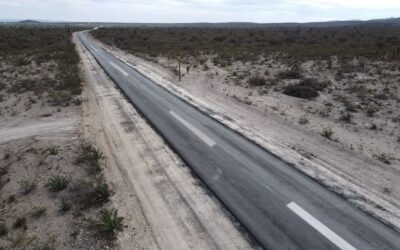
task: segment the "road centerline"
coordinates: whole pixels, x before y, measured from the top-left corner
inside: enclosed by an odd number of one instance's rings
[[[174,112],[173,111],[169,111],[170,114],[177,120],[181,123],[198,137],[205,143],[210,147],[212,147],[216,145],[216,143],[204,133],[192,125]]]
[[[292,202],[286,205],[293,212],[300,217],[315,229],[328,239],[333,243],[340,249],[345,250],[356,250],[356,248],[355,248],[342,238],[326,226],[323,224],[310,214],[294,202]]]
[[[118,66],[112,62],[110,62],[111,65],[122,73],[126,76],[128,76],[128,73],[123,70]]]

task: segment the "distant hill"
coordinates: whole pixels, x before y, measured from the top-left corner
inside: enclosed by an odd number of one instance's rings
[[[40,24],[41,22],[40,21],[32,20],[23,20],[16,23],[23,24]]]

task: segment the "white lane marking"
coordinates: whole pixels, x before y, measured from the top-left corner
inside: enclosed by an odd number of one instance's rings
[[[189,123],[181,117],[172,111],[168,112],[176,119],[180,122],[186,127],[190,130],[197,136],[205,143],[210,147],[212,147],[216,145],[216,143],[210,138],[202,132]]]
[[[98,52],[98,48],[97,50],[93,45],[92,48],[97,52]]]
[[[320,222],[310,214],[294,202],[291,202],[286,206],[290,209],[315,229],[318,231],[333,243],[340,249],[347,250],[356,250],[356,248],[355,248],[346,241]]]
[[[122,73],[126,76],[128,76],[128,73],[127,73],[118,66],[112,62],[110,62],[111,65]]]

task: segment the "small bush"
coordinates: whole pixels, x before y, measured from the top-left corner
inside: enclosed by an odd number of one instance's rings
[[[8,231],[7,227],[5,223],[0,223],[0,237],[5,236],[7,235]]]
[[[376,158],[376,159],[386,164],[390,165],[391,163],[390,158],[387,154],[383,153],[379,154],[372,155]]]
[[[348,113],[344,113],[340,116],[339,120],[344,122],[349,123],[351,122],[353,117],[352,114]]]
[[[101,164],[105,157],[101,150],[88,143],[86,143],[82,145],[81,154],[78,160],[79,163],[83,163],[87,164],[89,168],[87,169],[90,174],[96,174],[101,171]]]
[[[101,211],[98,217],[98,219],[93,220],[89,220],[89,225],[94,229],[100,232],[108,233],[113,235],[119,231],[123,231],[123,223],[124,217],[122,217],[118,216],[118,212],[116,209],[112,210],[104,209],[106,210]]]
[[[42,206],[37,206],[33,208],[32,216],[35,218],[37,218],[41,217],[46,213],[47,209],[46,207]]]
[[[305,117],[300,117],[299,122],[300,125],[304,125],[309,123],[309,120]]]
[[[26,179],[18,182],[20,187],[20,191],[25,195],[30,193],[34,190],[35,190],[37,185],[36,180]]]
[[[69,181],[66,176],[56,175],[58,176],[53,176],[49,179],[48,184],[49,187],[51,191],[58,192],[64,190],[68,185]]]
[[[250,86],[263,86],[267,83],[266,82],[265,78],[257,76],[252,76],[254,77],[249,78],[248,82]]]
[[[306,99],[311,99],[315,98],[319,96],[319,93],[313,89],[312,88],[300,85],[288,85],[283,88],[283,93],[286,95],[299,98]]]
[[[59,151],[58,147],[54,146],[47,148],[47,151],[49,155],[57,155]]]
[[[16,229],[27,229],[27,222],[25,217],[17,217],[14,222],[13,224],[13,228]]]
[[[60,202],[58,206],[58,210],[60,213],[64,213],[68,212],[71,208],[71,206],[70,202],[69,202],[64,198],[63,197],[60,201]]]
[[[332,129],[330,128],[324,128],[322,132],[321,133],[322,136],[330,140],[331,140],[334,133]]]
[[[102,183],[96,184],[94,186],[94,193],[98,202],[104,202],[108,201],[111,196],[115,193],[113,189],[110,185],[105,182],[100,182]]]
[[[8,174],[8,167],[2,166],[4,167],[0,167],[0,177],[5,175]]]

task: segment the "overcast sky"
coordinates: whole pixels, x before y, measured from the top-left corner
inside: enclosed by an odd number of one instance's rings
[[[102,0],[0,0],[0,19],[12,18],[17,19],[34,19],[64,21],[92,21],[115,22],[164,22],[168,23],[177,22],[261,22],[265,23],[274,22],[303,22],[316,21],[366,19],[394,17],[400,17],[400,0],[268,0],[116,0],[112,1]]]

